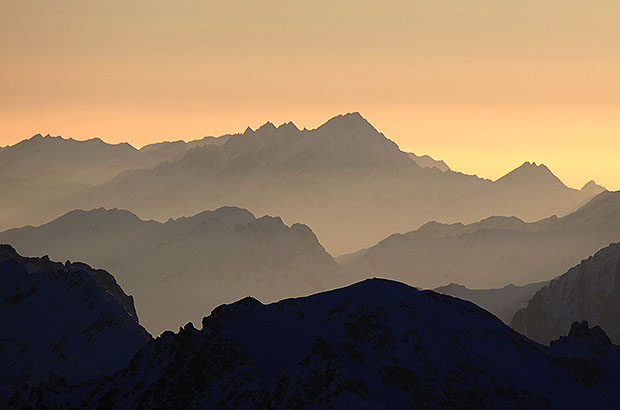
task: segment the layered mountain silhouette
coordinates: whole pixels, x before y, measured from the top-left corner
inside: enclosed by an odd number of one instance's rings
[[[10,230],[0,234],[0,242],[12,243],[19,252],[28,255],[47,254],[54,259],[82,260],[94,266],[99,266],[113,272],[122,287],[135,296],[138,312],[145,327],[155,335],[166,329],[174,329],[190,320],[197,321],[221,303],[229,303],[248,295],[254,295],[266,301],[275,301],[286,297],[306,295],[326,289],[341,281],[338,266],[317,240],[310,228],[302,224],[285,225],[280,218],[268,217],[257,218],[247,210],[225,206],[214,211],[206,211],[189,218],[172,219],[164,223],[142,220],[129,211],[98,209],[87,211],[73,211],[45,225]]]
[[[499,289],[470,289],[464,286],[454,283],[434,289],[438,293],[452,296],[472,302],[500,318],[504,323],[509,324],[517,311],[525,307],[535,293],[549,282],[540,282],[521,286],[516,286],[511,284]]]
[[[436,168],[443,172],[450,170],[447,164],[442,160],[436,160],[429,156],[430,155],[425,155],[419,156],[413,153],[407,153],[409,157],[415,161],[417,165],[423,168]]]
[[[518,311],[511,322],[511,326],[529,337],[542,343],[546,343],[567,332],[572,322],[585,320],[592,324],[599,325],[607,331],[611,340],[616,343],[620,343],[620,242],[608,246],[569,270],[563,275],[553,280],[534,295],[525,308]]]
[[[134,353],[152,338],[139,324],[133,304],[133,299],[125,294],[110,274],[102,270],[95,270],[82,263],[58,263],[50,261],[48,257],[38,258],[27,258],[20,256],[10,245],[0,245],[0,369],[0,407],[7,408],[4,400],[15,391],[26,386],[35,386],[41,383],[72,383],[109,373],[127,366]]]
[[[618,357],[618,347],[611,345],[602,330],[577,323],[570,334],[550,347],[544,347],[518,334],[492,315],[471,303],[430,291],[421,291],[396,282],[374,279],[326,293],[265,305],[250,296],[232,304],[220,306],[202,320],[202,330],[197,330],[190,322],[177,333],[166,332],[140,349],[126,368],[109,376],[73,385],[48,384],[37,388],[24,388],[12,395],[13,406],[48,408],[100,409],[120,406],[127,409],[214,408],[256,409],[313,408],[400,409],[526,408],[530,409],[581,408],[612,409],[618,402],[617,375],[608,373],[612,367],[600,361]]]
[[[620,240],[620,192],[606,192],[600,194],[578,210],[562,218],[552,217],[528,224],[517,217],[491,217],[472,224],[444,224],[429,222],[418,229],[404,234],[393,234],[373,247],[337,258],[338,262],[353,275],[380,275],[418,286],[432,288],[453,282],[472,288],[502,287],[511,284],[523,285],[552,279],[576,264],[582,259],[613,242]]]
[[[228,136],[218,138],[208,137],[187,143],[182,141],[168,142],[148,145],[139,150],[126,143],[118,144],[109,144],[98,138],[82,141],[66,138],[38,134],[30,138],[0,151],[0,184],[3,194],[0,198],[0,228],[4,229],[14,226],[45,221],[40,218],[50,219],[49,216],[66,212],[65,199],[79,194],[90,186],[106,182],[121,172],[132,169],[149,169],[162,162],[179,160],[189,149],[209,144],[219,144],[225,142]]]
[[[43,223],[76,208],[88,209],[100,207],[130,209],[143,218],[161,221],[229,205],[247,208],[258,214],[280,215],[286,223],[301,221],[312,227],[330,252],[340,254],[369,246],[390,234],[421,225],[430,220],[470,223],[490,215],[514,215],[526,220],[535,220],[555,214],[563,215],[577,208],[602,189],[591,185],[581,191],[565,187],[545,166],[527,163],[496,182],[433,167],[422,168],[417,161],[378,131],[358,113],[336,116],[315,130],[300,130],[290,122],[277,127],[269,122],[256,130],[205,141],[187,152],[191,144],[161,144],[138,151],[129,146],[109,146],[94,153],[79,153],[77,162],[93,163],[84,174],[90,177],[66,177],[66,181],[80,182],[63,188],[33,188],[28,180],[21,180],[26,188],[0,199],[3,212],[0,227],[6,228]],[[28,171],[45,181],[43,174],[80,175],[80,168],[65,159],[63,147],[87,143],[55,139],[59,151],[45,148],[42,159],[33,154],[26,154],[33,165]],[[0,152],[0,163],[11,157],[35,144],[29,140]],[[117,156],[99,162],[99,152],[118,152]],[[99,145],[104,143],[93,139],[89,144]],[[0,167],[0,176],[8,173]],[[50,139],[40,137],[40,144]],[[102,171],[96,164],[106,164]]]

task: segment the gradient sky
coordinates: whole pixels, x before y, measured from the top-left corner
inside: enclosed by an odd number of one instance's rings
[[[331,1],[162,0],[50,1],[0,0],[0,51],[0,145],[13,144],[38,132],[82,139],[98,136],[109,142],[127,141],[138,147],[151,142],[236,132],[270,121],[277,123],[293,121],[300,127],[313,128],[338,113],[358,111],[405,150],[444,159],[453,169],[495,179],[527,160],[545,163],[570,186],[579,187],[592,178],[611,189],[620,189],[620,2],[616,0],[508,1],[486,0]]]

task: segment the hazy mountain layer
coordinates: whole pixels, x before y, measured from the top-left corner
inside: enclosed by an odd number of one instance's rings
[[[95,270],[84,264],[50,262],[48,258],[24,258],[17,254],[13,248],[7,245],[0,245],[0,370],[0,407],[4,408],[3,400],[16,389],[27,384],[35,385],[41,382],[57,382],[62,379],[69,382],[75,382],[120,369],[127,365],[135,352],[152,337],[138,324],[132,300],[121,289],[110,274],[101,270]]]
[[[122,287],[135,296],[137,309],[143,324],[155,335],[166,329],[174,329],[190,320],[198,321],[215,306],[231,302],[248,295],[254,295],[266,301],[274,301],[287,297],[304,295],[320,291],[339,283],[338,266],[320,244],[309,227],[299,224],[286,226],[281,219],[266,216],[258,219],[245,209],[226,207],[163,223],[141,220],[129,211],[97,209],[90,211],[73,211],[45,225],[10,230],[0,234],[0,241],[13,244],[21,253],[31,255],[46,254],[55,259],[81,260],[113,272]]]
[[[228,136],[218,138],[208,137],[187,143],[182,141],[168,142],[148,145],[139,150],[126,143],[118,144],[109,144],[98,138],[82,141],[38,134],[30,138],[0,151],[0,184],[3,194],[0,198],[0,230],[16,226],[44,222],[67,211],[64,199],[77,195],[88,187],[108,181],[123,171],[134,169],[149,169],[165,161],[176,161],[192,148],[210,144],[220,144],[226,141]]]
[[[280,215],[288,223],[299,221],[309,224],[332,253],[342,253],[368,246],[394,232],[421,225],[430,220],[470,222],[492,215],[516,215],[528,221],[571,211],[598,192],[592,186],[582,191],[568,188],[544,166],[527,163],[496,182],[449,171],[442,172],[435,168],[422,168],[393,142],[380,133],[358,113],[335,117],[315,130],[299,130],[291,122],[277,127],[269,122],[257,130],[229,136],[188,151],[181,157],[172,144],[147,148],[137,153],[131,146],[97,148],[96,152],[123,151],[123,155],[99,161],[99,157],[81,152],[70,156],[77,163],[94,162],[87,167],[79,167],[48,148],[41,149],[41,155],[27,154],[34,166],[29,172],[37,176],[58,174],[63,182],[77,182],[61,188],[24,189],[20,195],[11,195],[0,200],[2,220],[0,226],[11,227],[45,222],[75,208],[87,209],[101,207],[130,209],[142,217],[161,221],[227,205],[244,207],[258,214]],[[82,185],[107,180],[123,167],[143,169],[122,172],[109,181],[93,187]],[[19,144],[0,152],[1,162],[19,148]],[[132,158],[149,154],[149,161],[140,168]],[[159,157],[153,155],[163,150],[174,152]],[[60,147],[70,144],[65,140],[54,142]],[[163,158],[168,159],[153,168],[153,163]],[[99,146],[104,143],[94,140],[88,144]],[[92,176],[87,180],[79,176],[83,174]],[[15,173],[19,179],[26,171]]]
[[[499,289],[470,289],[454,283],[434,289],[438,293],[452,296],[472,302],[499,317],[504,323],[509,324],[517,311],[526,306],[528,302],[536,292],[549,282],[540,282],[522,286],[508,285]]]
[[[561,274],[584,258],[612,242],[620,240],[620,192],[603,192],[574,213],[561,218],[552,217],[532,223],[526,223],[517,218],[491,217],[477,223],[466,225],[460,223],[448,225],[431,222],[414,231],[403,234],[394,234],[370,248],[337,258],[338,262],[353,275],[379,275],[406,282],[413,285],[430,288],[453,282],[474,288],[502,287],[511,283],[521,285],[549,280]]]
[[[407,153],[410,158],[414,160],[416,164],[423,168],[436,168],[443,172],[450,170],[447,164],[442,160],[436,160],[429,156],[430,155],[425,155],[419,156],[413,153]]]
[[[604,376],[610,368],[600,368],[600,355],[584,356],[586,350],[596,348],[605,337],[598,329],[580,329],[551,348],[545,348],[516,333],[489,313],[468,302],[384,280],[369,280],[349,287],[304,298],[286,300],[266,306],[251,297],[218,308],[202,321],[202,331],[187,325],[176,334],[166,332],[139,351],[127,368],[109,377],[75,386],[49,386],[34,393],[27,389],[13,396],[14,403],[32,405],[31,397],[41,397],[48,407],[76,408],[163,409],[175,408],[296,409],[340,408],[369,409],[493,409],[516,408],[538,409],[583,408],[611,409],[617,401],[617,390],[608,390],[609,383],[618,384],[579,370],[599,368]],[[605,352],[617,356],[618,348],[605,344]],[[573,357],[578,349],[582,359]]]
[[[516,313],[511,323],[512,327],[531,338],[540,342],[545,343],[556,338],[568,330],[572,322],[585,320],[592,324],[599,325],[604,328],[615,343],[620,343],[620,243],[616,243],[600,251],[569,270],[563,275],[553,280],[534,295],[525,308]]]

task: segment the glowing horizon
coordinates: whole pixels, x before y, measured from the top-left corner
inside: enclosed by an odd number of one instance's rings
[[[128,142],[137,147],[164,140],[185,140],[237,132],[270,121],[277,124],[292,121],[300,128],[314,128],[339,113],[358,111],[403,150],[442,159],[454,170],[495,180],[526,161],[544,163],[568,186],[579,188],[591,179],[611,190],[620,188],[620,67],[620,4],[609,0],[558,5],[550,1],[493,2],[489,0],[457,1],[449,4],[409,1],[384,2],[365,0],[353,4],[344,1],[288,2],[277,0],[262,3],[243,0],[231,2],[151,1],[88,3],[66,0],[51,2],[0,0],[4,11],[0,27],[4,62],[0,69],[0,146],[12,145],[37,133],[84,139],[99,137],[109,143]]]

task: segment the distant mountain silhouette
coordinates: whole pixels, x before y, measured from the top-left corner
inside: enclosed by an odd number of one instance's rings
[[[380,275],[414,285],[431,288],[454,282],[473,288],[503,287],[510,283],[521,285],[550,280],[562,273],[585,257],[612,242],[620,240],[620,192],[603,192],[577,211],[561,218],[552,217],[528,224],[515,217],[491,217],[473,224],[440,224],[432,221],[415,230],[404,234],[394,234],[370,248],[336,258],[337,262],[353,275]]]
[[[224,143],[228,136],[218,138],[208,137],[187,143],[180,141],[148,145],[139,150],[126,143],[118,144],[108,144],[98,138],[82,141],[68,138],[37,135],[0,151],[0,188],[4,194],[0,196],[0,229],[34,223],[41,223],[67,211],[64,201],[84,191],[88,186],[105,182],[124,171],[132,169],[149,169],[162,162],[177,160],[192,148],[210,144]]]
[[[522,286],[516,286],[511,284],[499,289],[470,289],[454,283],[434,289],[436,292],[460,298],[474,303],[499,317],[504,323],[509,324],[514,316],[515,312],[526,306],[528,302],[536,292],[549,282],[541,282]]]
[[[55,263],[46,258],[22,258],[10,245],[0,245],[0,369],[0,408],[8,408],[4,401],[13,392],[22,387],[43,382],[57,383],[62,380],[66,383],[77,382],[124,368],[133,356],[151,337],[138,323],[132,299],[124,293],[110,274],[101,270],[95,270],[82,263]]]
[[[425,168],[436,168],[443,172],[450,170],[447,164],[442,160],[436,160],[428,155],[417,156],[416,154],[412,153],[407,153],[409,157],[415,161],[420,167]]]
[[[202,330],[197,330],[190,322],[176,333],[166,332],[139,350],[127,368],[108,377],[72,386],[50,384],[38,389],[24,388],[13,396],[14,405],[30,407],[37,398],[47,408],[101,409],[120,406],[129,409],[225,408],[246,409],[312,409],[321,408],[382,409],[404,409],[525,408],[530,409],[575,408],[612,409],[618,401],[617,376],[610,365],[617,363],[618,347],[605,342],[603,330],[577,324],[571,334],[550,347],[544,347],[518,334],[489,313],[470,303],[430,291],[421,291],[396,282],[374,279],[325,293],[266,305],[251,297],[218,308],[202,320]],[[598,347],[615,360],[608,363],[595,351]],[[578,348],[580,357],[573,357]]]
[[[553,280],[534,295],[525,308],[518,311],[511,322],[511,326],[529,337],[542,343],[546,343],[565,333],[569,328],[572,322],[585,320],[594,325],[599,325],[605,329],[614,343],[620,343],[620,242],[608,246],[569,270],[563,275]]]
[[[536,185],[536,188],[557,189],[564,189],[568,187],[558,178],[543,164],[538,165],[535,163],[525,162],[524,164],[500,178],[495,182],[499,185],[507,186],[513,189],[521,189],[526,188],[531,189],[532,185]]]
[[[127,169],[105,183],[94,186],[73,185],[62,189],[29,189],[26,194],[6,198],[0,204],[7,211],[0,216],[0,228],[43,223],[75,208],[89,209],[98,207],[131,209],[143,218],[163,220],[229,205],[247,208],[258,214],[280,215],[287,223],[301,221],[310,225],[331,252],[342,253],[368,246],[392,233],[420,225],[430,220],[469,223],[491,215],[515,215],[528,221],[568,213],[592,197],[596,190],[589,188],[583,191],[567,188],[543,166],[528,165],[495,182],[447,170],[442,172],[435,168],[422,168],[393,142],[380,133],[358,113],[336,116],[315,130],[299,130],[292,122],[277,126],[267,123],[255,131],[248,128],[245,133],[226,136],[225,143],[219,140],[188,150],[181,158],[173,146],[145,147],[144,152],[125,147],[129,155],[152,154],[167,149],[176,153],[162,156],[172,158],[152,167],[155,155],[141,168],[131,161],[120,161]],[[76,168],[69,162],[53,161],[63,170]],[[119,169],[110,166],[111,171],[101,172],[100,182]],[[0,153],[0,161],[16,149],[12,147]],[[36,172],[45,173],[44,167]]]
[[[286,226],[280,218],[267,217],[256,218],[247,210],[231,207],[226,207],[211,211],[206,211],[189,218],[181,218],[163,223],[141,220],[129,211],[97,209],[89,211],[73,211],[45,225],[11,230],[0,234],[0,241],[11,243],[24,255],[46,254],[55,259],[81,260],[113,272],[123,288],[135,295],[137,308],[143,324],[154,334],[177,327],[188,320],[198,320],[217,305],[230,302],[251,294],[268,301],[318,292],[341,282],[338,266],[317,240],[310,228],[300,224]]]

